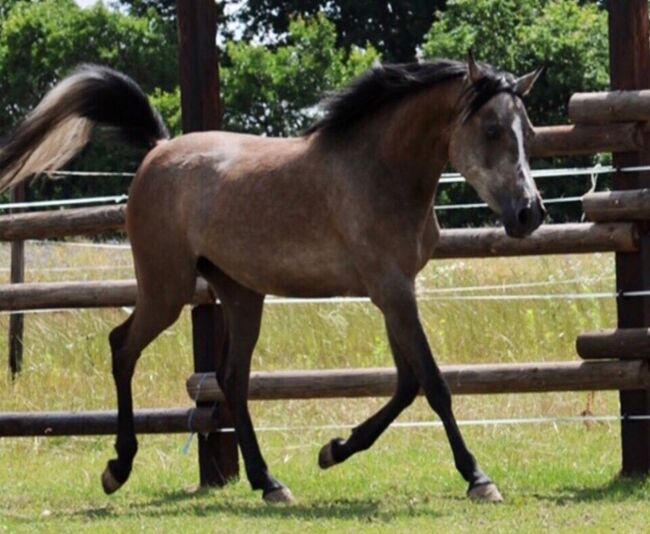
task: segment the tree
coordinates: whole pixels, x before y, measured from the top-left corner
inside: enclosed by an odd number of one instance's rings
[[[425,38],[423,53],[426,58],[445,57],[465,60],[469,49],[473,49],[476,57],[510,72],[522,74],[542,65],[547,65],[547,70],[527,100],[527,107],[534,122],[541,124],[555,124],[566,121],[568,99],[573,92],[600,90],[608,86],[608,41],[606,13],[592,3],[581,5],[575,0],[451,0],[446,10],[432,26]]]
[[[444,9],[447,0],[249,0],[245,2],[226,0],[218,3],[221,10],[220,34],[230,43],[240,35],[243,42],[261,42],[272,47],[288,44],[290,22],[297,17],[310,18],[322,13],[335,25],[337,33],[337,45],[349,51],[354,46],[365,48],[368,42],[380,52],[387,61],[415,61],[417,47],[433,21],[437,10]],[[175,18],[175,0],[115,0],[113,4],[125,7],[132,13],[143,17],[151,8],[167,19]]]
[[[122,7],[127,7],[131,15],[141,17],[145,17],[152,11],[156,13],[164,19],[175,21],[177,0],[111,0],[110,5],[111,5],[117,8]]]
[[[36,105],[47,91],[80,63],[89,62],[105,64],[131,75],[148,93],[156,89],[173,90],[177,82],[177,60],[175,48],[175,35],[170,36],[160,18],[154,15],[146,18],[131,17],[108,9],[99,4],[89,9],[80,9],[73,0],[46,0],[38,2],[16,2],[4,19],[0,19],[0,137]],[[102,142],[93,144],[74,165],[77,169],[102,170],[133,170],[142,156],[119,143],[106,144]],[[59,182],[45,182],[40,186],[47,195],[66,189],[66,193],[91,194],[125,191],[127,182],[123,180],[80,181],[64,180]],[[96,135],[106,136],[102,131]]]
[[[426,58],[445,57],[465,60],[470,47],[478,58],[505,70],[518,74],[529,72],[541,64],[548,68],[526,100],[526,107],[534,124],[559,124],[567,121],[567,106],[570,95],[574,92],[604,90],[608,85],[608,48],[607,15],[596,3],[568,0],[449,0],[446,10],[432,26],[425,39],[422,52]],[[587,182],[575,180],[568,182],[546,180],[542,182],[544,196],[550,197],[579,195],[585,192]],[[475,202],[476,196],[463,184],[442,187],[440,202]],[[548,207],[554,220],[579,219],[581,206],[564,204],[560,207]],[[447,211],[440,219],[453,226],[468,222],[468,215],[457,211]],[[559,165],[583,165],[591,163],[585,158],[555,161]],[[472,214],[472,223],[479,223],[486,218]],[[547,167],[550,162],[541,162]]]
[[[297,18],[291,22],[286,44],[272,49],[262,45],[248,44],[241,42],[227,44],[228,64],[222,65],[220,70],[224,115],[224,130],[275,136],[297,135],[313,121],[317,112],[317,103],[326,92],[341,86],[368,69],[380,57],[374,48],[361,49],[354,47],[349,53],[336,46],[336,31],[334,26],[323,14],[310,19]],[[160,110],[174,133],[180,133],[180,95],[178,89],[171,92],[157,91],[153,94],[152,101]]]
[[[244,26],[244,39],[249,40],[255,37],[263,37],[271,32],[279,37],[286,34],[291,18],[297,16],[312,16],[322,12],[335,24],[338,35],[338,45],[348,49],[352,46],[364,47],[368,42],[381,52],[383,57],[389,61],[414,61],[416,54],[416,49],[434,19],[436,11],[445,7],[446,0],[335,0],[331,1],[317,0],[298,1],[292,0],[248,0],[237,14],[237,18]]]
[[[271,135],[294,135],[311,123],[315,115],[315,106],[325,92],[336,88],[368,69],[380,56],[374,48],[361,49],[355,47],[349,52],[336,46],[336,28],[321,14],[310,20],[297,18],[290,23],[287,43],[272,50],[264,46],[241,43],[230,43],[226,48],[231,64],[222,69],[222,92],[224,100],[224,121],[227,129]]]
[[[144,18],[129,17],[107,9],[100,4],[90,9],[80,9],[73,0],[47,0],[37,3],[18,3],[3,22],[0,37],[0,131],[6,130],[36,104],[47,90],[79,63],[95,62],[109,65],[130,75],[148,92],[157,87],[172,89],[177,79],[177,60],[173,46],[169,45],[170,36],[164,33],[160,20],[154,17]]]

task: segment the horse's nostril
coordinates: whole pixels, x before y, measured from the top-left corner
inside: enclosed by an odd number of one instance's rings
[[[527,226],[530,220],[531,212],[532,214],[532,210],[529,206],[524,208],[520,209],[517,215],[517,219],[520,225],[523,226]]]

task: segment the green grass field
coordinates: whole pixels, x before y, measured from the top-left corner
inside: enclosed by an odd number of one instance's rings
[[[383,399],[251,403],[252,416],[260,429],[282,425],[290,430],[258,432],[261,446],[274,473],[291,488],[299,504],[277,508],[266,506],[244,479],[221,490],[193,492],[198,477],[194,442],[188,455],[183,453],[188,435],[142,436],[132,478],[116,496],[104,496],[98,478],[112,451],[113,438],[25,438],[0,440],[0,527],[7,531],[178,532],[359,532],[473,532],[478,528],[491,532],[588,531],[646,532],[650,483],[619,480],[620,436],[618,423],[548,423],[536,425],[468,426],[463,430],[472,450],[506,497],[504,505],[476,505],[464,498],[465,484],[455,470],[443,431],[437,428],[397,428],[389,430],[372,449],[325,473],[318,470],[316,459],[320,446],[336,435],[347,436],[347,429],[313,427],[356,424],[379,408]],[[598,255],[431,262],[419,279],[422,315],[431,344],[441,364],[575,360],[574,341],[578,332],[615,325],[615,308],[613,299],[578,299],[479,301],[440,300],[432,289],[532,282],[558,282],[547,286],[489,290],[480,293],[571,293],[613,290],[613,256]],[[0,374],[0,411],[113,409],[115,401],[106,336],[111,328],[126,317],[126,311],[117,309],[27,315],[25,323],[25,364],[23,374],[13,383],[6,372]],[[267,306],[260,343],[253,360],[258,370],[385,366],[392,365],[379,314],[367,304]],[[183,383],[192,370],[188,312],[145,351],[133,382],[136,407],[190,406]],[[597,415],[616,415],[618,408],[616,392],[455,397],[455,409],[458,420],[549,416],[578,416],[587,409]],[[28,281],[130,278],[132,273],[129,251],[53,245],[27,244]],[[436,421],[421,398],[398,419],[402,421]],[[0,246],[0,266],[9,266],[8,246]],[[0,315],[0,331],[7,331],[8,315]],[[49,271],[83,266],[86,270]],[[6,362],[6,347],[3,343],[0,358]]]

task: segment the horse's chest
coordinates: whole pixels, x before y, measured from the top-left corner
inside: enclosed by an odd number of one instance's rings
[[[393,238],[384,240],[387,244],[385,250],[386,254],[392,255],[401,268],[403,272],[411,276],[415,276],[427,263],[431,258],[440,235],[439,227],[432,209],[423,219],[413,219],[395,223],[395,229],[392,234]]]

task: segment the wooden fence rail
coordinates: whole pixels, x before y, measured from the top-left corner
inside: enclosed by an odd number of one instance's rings
[[[85,208],[76,208],[54,211],[44,211],[0,216],[0,240],[4,241],[57,238],[68,236],[91,235],[113,231],[123,230],[125,219],[125,205]]]
[[[566,362],[515,364],[457,365],[441,367],[443,374],[454,394],[489,394],[593,390],[630,390],[650,387],[650,368],[646,360],[622,361]],[[354,369],[260,372],[251,374],[249,398],[253,400],[272,400],[375,397],[391,395],[395,387],[396,378],[395,369]],[[115,411],[90,411],[86,412],[12,412],[0,413],[0,437],[91,435],[115,434],[117,426],[117,415]],[[214,411],[211,406],[194,408],[140,410],[134,413],[137,433],[158,433],[215,432],[221,428],[214,416]],[[206,374],[196,373],[187,380],[188,394],[198,403],[213,403],[224,399],[212,373]]]
[[[650,121],[650,89],[583,93],[576,93],[571,96],[568,110],[570,120],[577,124],[605,124],[632,121]]]
[[[7,311],[41,309],[105,308],[110,307],[135,306],[137,287],[135,280],[117,280],[115,281],[89,282],[67,282],[12,284],[0,285],[0,310]],[[196,305],[214,302],[215,298],[211,294],[205,282],[199,278],[193,301],[187,303]]]
[[[650,220],[650,189],[645,188],[641,189],[596,192],[585,195],[582,200],[584,213],[589,220],[597,222],[620,221]]]
[[[440,240],[434,254],[434,258],[459,258],[551,254],[584,253],[610,251],[631,252],[637,250],[637,231],[633,224],[612,222],[607,224],[579,223],[554,224],[544,225],[533,234],[525,239],[509,238],[502,228],[475,228],[442,230]],[[115,230],[121,228],[116,222],[122,207],[92,208],[64,210],[68,212],[84,211],[78,215],[72,213],[63,217],[60,212],[45,212],[7,216],[0,216],[0,241],[53,238],[82,234],[88,228],[93,228],[93,232]],[[70,217],[83,221],[80,232],[70,222]],[[39,219],[36,230],[32,231],[30,220]]]
[[[650,387],[650,372],[647,361],[640,360],[618,361],[608,361],[496,364],[441,366],[443,375],[453,394],[490,394],[568,391],[623,390]],[[394,368],[354,369],[260,372],[251,373],[249,396],[251,400],[342,398],[390,396],[395,389],[396,373]],[[198,401],[212,401],[223,400],[223,396],[217,384],[214,374],[195,373],[187,380],[187,389],[190,397]]]
[[[99,435],[114,435],[117,430],[117,411],[88,411],[84,412],[0,412],[0,437],[17,437],[40,436],[45,437]],[[134,412],[135,429],[137,433],[157,434],[162,433],[213,432],[219,428],[212,415],[212,410],[208,408],[180,408],[178,409],[161,409],[139,410]]]

